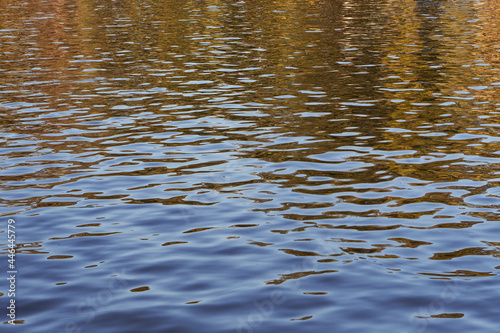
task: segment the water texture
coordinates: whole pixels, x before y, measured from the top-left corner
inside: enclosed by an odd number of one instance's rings
[[[500,1],[335,0],[279,1],[193,0],[85,0],[23,1],[0,0],[0,281],[1,331],[44,333],[150,333],[393,332],[497,332],[499,314],[500,224]],[[16,220],[17,260],[16,326],[7,322],[7,219]]]

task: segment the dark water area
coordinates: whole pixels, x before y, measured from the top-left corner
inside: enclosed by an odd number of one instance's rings
[[[229,332],[233,333],[282,332],[497,332],[499,313],[500,223],[500,5],[499,1],[322,0],[292,1],[140,0],[135,1],[87,0],[22,1],[0,0],[0,309],[0,331],[46,333]],[[16,326],[8,323],[8,219],[16,220]]]

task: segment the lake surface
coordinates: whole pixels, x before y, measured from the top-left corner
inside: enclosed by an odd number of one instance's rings
[[[160,0],[156,1],[67,0],[28,1],[0,0],[0,215],[2,332],[117,333],[158,332],[178,333],[337,332],[498,332],[500,245],[500,1],[339,0],[275,1]],[[7,323],[7,219],[15,219],[17,248],[16,326]]]

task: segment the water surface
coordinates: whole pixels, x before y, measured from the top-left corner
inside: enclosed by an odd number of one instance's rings
[[[391,1],[357,0],[261,1],[171,0],[149,1],[72,0],[19,2],[0,0],[0,197],[2,268],[7,264],[7,219],[16,219],[18,273],[18,326],[3,324],[2,330],[25,332],[95,332],[118,333],[155,332],[494,332],[498,326],[498,278],[499,262],[500,155],[500,5],[498,1]],[[0,305],[5,309],[7,280],[1,279]]]

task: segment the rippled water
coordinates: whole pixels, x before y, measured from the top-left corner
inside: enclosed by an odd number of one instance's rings
[[[0,0],[0,172],[2,275],[7,276],[7,219],[16,220],[18,271],[16,327],[9,325],[3,312],[2,329],[23,332],[102,332],[113,333],[162,332],[494,332],[498,330],[498,271],[500,267],[500,133],[500,4],[497,0],[413,1],[338,0],[278,1],[161,0],[157,1],[66,0],[21,2]],[[2,310],[8,302],[6,278],[0,279]]]

